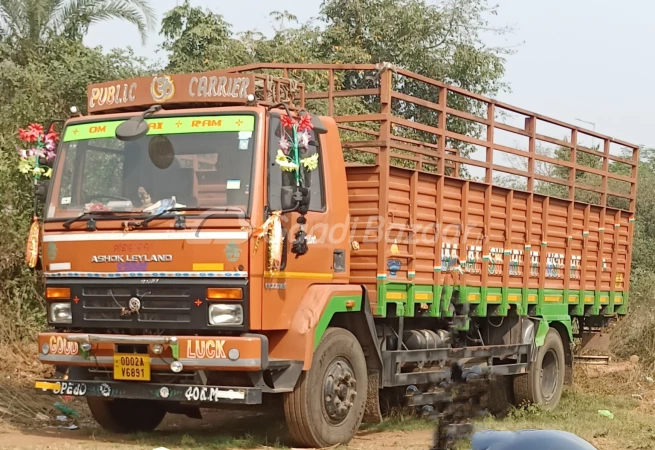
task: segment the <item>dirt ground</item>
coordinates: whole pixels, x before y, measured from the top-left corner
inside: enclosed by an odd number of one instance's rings
[[[153,449],[161,447],[172,449],[205,449],[284,448],[284,438],[280,423],[273,417],[235,418],[227,418],[225,413],[208,412],[201,422],[171,415],[156,433],[125,437],[113,436],[91,426],[86,426],[78,430],[62,430],[54,428],[31,429],[24,427],[5,426],[0,428],[0,449],[74,450],[109,449],[134,450]],[[394,430],[390,431],[362,430],[357,437],[347,448],[351,450],[366,450],[384,447],[393,450],[410,449],[428,449],[432,432],[426,424],[414,423],[411,430]],[[273,424],[266,433],[248,434],[261,425],[263,420]]]
[[[0,449],[72,450],[111,449],[131,450],[154,449],[153,445],[115,441],[107,441],[97,440],[90,436],[81,436],[72,431],[43,431],[26,433],[15,430],[0,431]],[[422,430],[417,432],[385,432],[377,433],[373,436],[363,433],[347,448],[354,450],[365,450],[382,448],[394,450],[409,449],[428,449],[430,440],[431,432],[427,430]],[[254,448],[267,448],[265,445]],[[193,447],[180,447],[184,448],[195,448]]]
[[[52,450],[89,449],[151,450],[159,448],[176,449],[218,450],[276,448],[283,448],[286,441],[281,417],[272,413],[262,414],[243,413],[234,411],[204,411],[204,420],[193,420],[177,415],[170,415],[156,432],[125,437],[108,434],[100,429],[91,421],[85,418],[80,421],[80,429],[71,431],[57,429],[53,423],[40,424],[32,417],[51,405],[57,399],[41,396],[41,406],[32,405],[31,392],[23,394],[10,404],[5,403],[10,392],[0,390],[0,449],[47,449]],[[543,411],[533,407],[512,411],[505,420],[484,419],[477,424],[478,429],[495,429],[512,430],[533,428],[566,430],[585,438],[600,450],[655,449],[655,383],[636,366],[628,363],[607,366],[577,367],[575,387],[567,389],[556,411]],[[397,417],[380,425],[363,428],[347,450],[368,450],[382,448],[393,450],[416,450],[430,448],[434,423],[412,418]],[[615,415],[613,419],[600,416],[597,410],[609,410]],[[83,404],[76,400],[71,404],[86,417]],[[11,413],[19,410],[18,421],[12,419]],[[47,416],[54,414],[51,408]]]

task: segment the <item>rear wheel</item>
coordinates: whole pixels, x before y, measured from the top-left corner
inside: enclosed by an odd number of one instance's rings
[[[353,334],[344,329],[330,328],[326,332],[314,355],[312,366],[309,371],[303,372],[294,391],[284,396],[284,407],[286,420],[292,439],[298,444],[308,447],[325,447],[348,443],[358,430],[363,418],[367,393],[367,373],[365,357],[359,343]]]
[[[566,368],[564,347],[560,334],[552,327],[548,332],[543,345],[539,348],[536,360],[531,366],[529,373],[517,376],[514,380],[514,391],[516,404],[531,403],[536,404],[546,409],[554,409],[560,401],[563,389]]]
[[[98,397],[88,397],[87,400],[88,405],[94,418],[102,428],[113,433],[117,433],[122,434],[126,433],[149,432],[155,430],[163,420],[166,414],[166,408],[154,401],[127,399],[115,399],[111,400]]]
[[[508,376],[501,376],[496,379],[491,381],[489,389],[486,395],[486,408],[495,418],[503,418],[507,416],[514,401],[512,381],[512,378]]]

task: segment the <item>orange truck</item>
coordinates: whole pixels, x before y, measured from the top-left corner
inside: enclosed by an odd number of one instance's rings
[[[85,397],[98,424],[114,433],[154,430],[168,412],[198,417],[202,408],[258,405],[279,399],[292,437],[300,446],[323,447],[349,442],[363,421],[381,421],[380,395],[390,393],[408,406],[433,405],[443,397],[439,383],[450,378],[452,364],[475,366],[498,382],[491,394],[508,403],[530,402],[555,408],[573,370],[572,340],[597,332],[627,311],[638,156],[638,146],[505,104],[389,65],[262,64],[206,73],[157,76],[103,83],[88,87],[88,114],[66,120],[45,206],[41,248],[49,328],[38,336],[40,362],[57,366],[57,376],[36,382],[37,392]],[[307,79],[325,89],[308,91]],[[526,163],[510,164],[511,156]]]

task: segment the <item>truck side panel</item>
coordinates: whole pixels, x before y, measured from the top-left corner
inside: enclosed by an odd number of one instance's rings
[[[445,177],[443,192],[436,192],[440,176],[391,166],[388,185],[380,183],[379,171],[373,166],[347,166],[351,222],[355,222],[353,239],[360,247],[352,251],[351,282],[366,285],[370,292],[374,314],[387,316],[389,306],[406,315],[414,315],[416,305],[436,303],[440,292],[447,303],[453,290],[459,293],[461,301],[476,305],[478,315],[486,315],[489,307],[493,307],[496,314],[505,315],[512,304],[525,315],[530,307],[539,315],[551,305],[568,305],[572,313],[580,315],[590,311],[594,314],[615,312],[624,302],[631,214],[627,212],[493,186],[489,187],[481,183]],[[389,218],[378,218],[377,199],[386,190],[389,201]],[[430,298],[416,293],[424,286],[436,286]],[[385,238],[385,255],[378,254],[376,241]],[[387,273],[377,273],[378,258],[384,258]],[[440,309],[428,307],[435,317],[447,312],[443,305]],[[442,238],[441,249],[436,244],[439,232]],[[442,223],[436,221],[441,207]]]

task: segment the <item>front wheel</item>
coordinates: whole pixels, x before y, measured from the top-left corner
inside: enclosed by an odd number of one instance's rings
[[[98,424],[104,429],[113,433],[124,434],[128,433],[149,432],[155,430],[163,420],[167,412],[166,408],[154,401],[129,399],[108,399],[97,397],[88,397],[87,402],[92,415]]]
[[[286,420],[292,439],[302,446],[319,448],[348,443],[353,438],[362,422],[367,394],[367,371],[365,357],[358,341],[351,332],[340,328],[328,328],[315,352],[312,365],[309,371],[303,372],[294,391],[284,395],[284,407]]]
[[[560,401],[563,390],[566,366],[564,346],[560,335],[557,330],[550,328],[548,332],[543,345],[539,347],[536,359],[531,366],[529,373],[516,376],[514,380],[514,393],[516,404],[531,403],[538,405],[545,409],[553,410]]]

